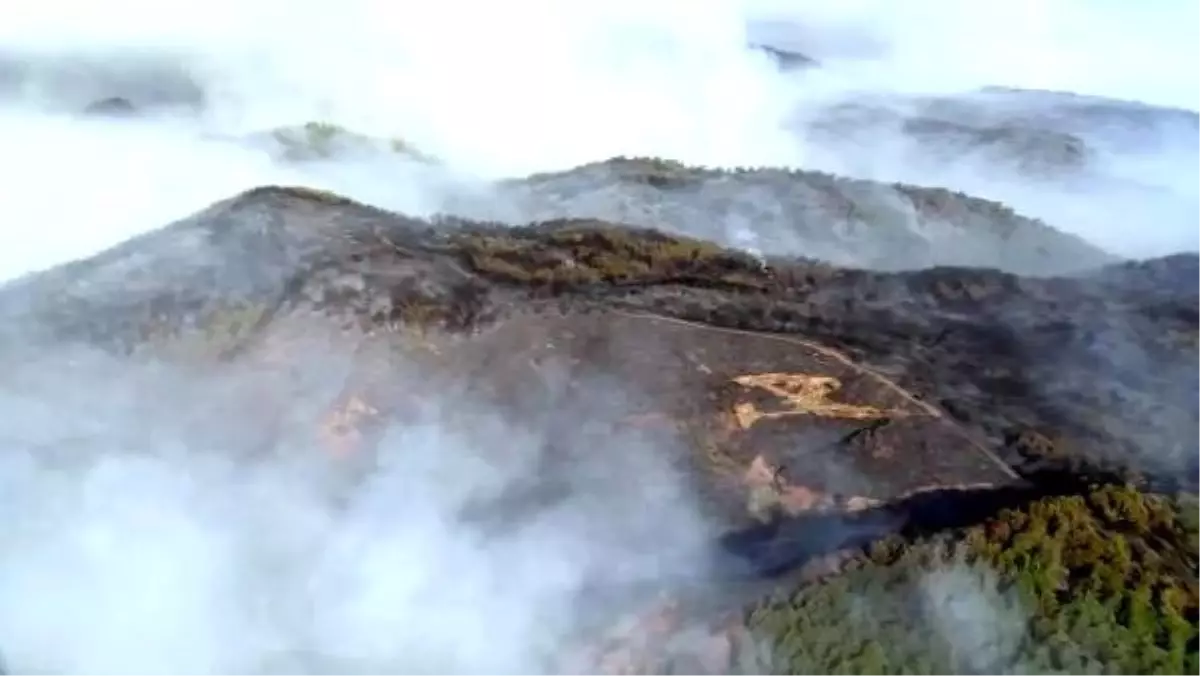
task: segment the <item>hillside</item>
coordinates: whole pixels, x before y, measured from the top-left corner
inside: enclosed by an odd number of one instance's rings
[[[639,556],[664,557],[682,545],[671,497],[662,497],[655,462],[674,468],[714,535],[700,545],[710,563],[634,577],[598,575],[579,652],[558,656],[546,669],[753,671],[1009,672],[1077,671],[1195,673],[1197,656],[1197,256],[1187,255],[1093,267],[1108,257],[1040,224],[1012,217],[1004,258],[1026,272],[1045,272],[1071,259],[1090,269],[1071,276],[1020,276],[992,269],[936,266],[956,246],[929,240],[914,253],[928,269],[892,272],[839,266],[810,259],[754,256],[667,231],[690,212],[669,200],[699,182],[722,184],[736,173],[682,171],[669,164],[621,160],[523,184],[574,182],[585,200],[597,171],[663,194],[663,232],[602,220],[550,220],[525,227],[452,219],[429,223],[306,189],[264,186],[89,258],[20,279],[0,291],[5,361],[15,374],[29,353],[85,344],[135,363],[157,358],[214,369],[254,370],[262,388],[286,387],[288,370],[315,368],[307,339],[328,334],[349,368],[307,433],[321,440],[346,491],[367,478],[394,431],[423,418],[431,400],[453,392],[442,423],[494,441],[475,448],[483,462],[503,468],[518,441],[495,443],[481,410],[534,439],[515,476],[462,499],[460,518],[485,533],[507,534],[581,499],[606,506],[592,537],[618,537]],[[280,449],[286,402],[265,398],[254,405],[261,432],[230,453]],[[773,190],[787,174],[750,171],[739,191]],[[1046,260],[1030,256],[1029,240],[1045,243]],[[924,193],[897,189],[918,205]]]
[[[996,164],[1045,178],[1062,178],[1094,171],[1094,157],[1098,152],[1132,148],[1166,150],[1185,139],[1194,138],[1200,125],[1200,117],[1193,111],[1159,107],[1139,103],[1068,93],[992,87],[955,96],[902,97],[893,95],[864,95],[829,106],[807,121],[813,130],[834,147],[850,142],[886,142],[900,134],[935,159],[944,161],[978,152]]]
[[[841,265],[886,270],[906,270],[938,265],[993,267],[1015,273],[1043,275],[1069,272],[1116,261],[1116,257],[1081,239],[1026,216],[1001,203],[942,188],[854,179],[813,170],[764,168],[710,169],[662,159],[617,157],[568,169],[502,180],[448,194],[440,211],[476,219],[511,223],[576,218],[597,218],[711,240],[726,246],[818,258]],[[443,168],[437,159],[399,138],[371,138],[331,124],[313,123],[265,132],[243,140],[287,162],[329,162],[371,158],[414,163],[435,177]],[[964,135],[971,144],[979,134],[1001,145],[1020,144],[1027,147],[1006,149],[1035,164],[1062,142],[1067,162],[1085,162],[1082,141],[1058,139],[1058,132],[1036,129],[1013,132],[1002,127],[979,128],[925,116],[904,123],[944,148],[959,142],[946,136]],[[846,124],[865,133],[873,128],[866,120],[843,114],[852,105],[832,107],[809,136],[832,146],[862,139],[839,125]]]
[[[446,207],[449,212],[505,221],[548,220],[583,216],[665,230],[739,247],[821,259],[836,264],[886,270],[907,270],[939,265],[993,267],[1017,273],[1046,275],[1082,269],[1114,261],[1113,257],[1082,240],[1015,213],[1004,205],[944,189],[850,179],[814,171],[766,169],[706,170],[655,159],[619,158],[563,171],[504,182],[480,205],[458,201]]]

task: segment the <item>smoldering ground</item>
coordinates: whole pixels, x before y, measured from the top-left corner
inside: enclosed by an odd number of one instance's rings
[[[0,574],[0,646],[10,670],[21,672],[151,673],[384,671],[390,673],[553,672],[588,628],[642,607],[647,597],[616,601],[622,588],[667,590],[675,579],[704,577],[711,534],[664,452],[632,432],[606,433],[600,447],[586,429],[603,424],[621,390],[598,380],[586,396],[545,415],[565,418],[588,447],[571,450],[565,437],[554,438],[556,456],[547,456],[545,427],[525,426],[463,391],[421,389],[405,419],[378,426],[371,458],[340,455],[320,434],[329,407],[342,392],[350,365],[328,357],[308,360],[311,366],[273,371],[241,364],[215,369],[119,360],[92,351],[62,349],[12,364],[1,395],[6,414],[2,478],[5,519]],[[416,372],[398,364],[393,382],[401,388],[422,387]],[[557,462],[554,490],[540,498],[547,462]],[[518,515],[505,517],[505,505],[525,502]]]

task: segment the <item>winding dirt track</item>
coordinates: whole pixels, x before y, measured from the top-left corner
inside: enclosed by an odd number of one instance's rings
[[[731,335],[741,335],[801,346],[835,360],[852,370],[878,383],[924,411],[932,417],[952,424],[970,444],[1011,478],[1019,480],[1019,476],[1012,467],[966,430],[948,420],[942,411],[927,402],[920,400],[911,393],[883,375],[857,363],[838,351],[815,342],[792,336],[715,326],[709,324],[649,313],[634,312],[615,308],[608,310],[616,315],[635,320],[664,323],[694,329],[721,333]]]

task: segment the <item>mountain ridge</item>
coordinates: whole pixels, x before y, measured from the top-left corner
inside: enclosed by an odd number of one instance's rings
[[[770,629],[779,601],[757,603],[764,593],[819,594],[823,580],[891,560],[879,552],[895,539],[967,537],[1028,509],[1054,510],[1114,485],[1139,501],[1164,491],[1195,492],[1197,256],[1189,254],[1103,266],[1068,276],[1028,277],[982,268],[942,267],[896,272],[841,267],[817,260],[755,255],[677,234],[596,219],[568,219],[516,226],[457,218],[415,219],[322,191],[265,185],[90,257],[16,280],[0,289],[8,354],[84,343],[133,360],[163,359],[237,370],[306,361],[303,339],[330,330],[355,366],[315,430],[353,491],[390,429],[422,416],[421,391],[460,392],[543,436],[532,474],[462,507],[470,524],[501,533],[580,492],[640,489],[619,452],[610,460],[617,475],[589,488],[574,476],[617,442],[656,450],[681,471],[725,534],[713,544],[724,576],[700,589],[667,585],[686,612],[683,628],[741,617],[737,608],[753,604],[739,630],[686,641],[682,665],[713,648],[727,660],[704,669],[725,672],[749,635],[769,642],[788,670],[812,667],[790,650],[792,629]],[[671,622],[633,663],[663,665],[686,630]],[[586,382],[618,381],[626,395],[598,410]],[[628,636],[598,658],[605,664],[632,649]],[[243,452],[274,446],[270,424]],[[1195,613],[1195,587],[1180,583],[1185,613]],[[633,592],[618,585],[610,599],[620,616],[631,610],[615,601]],[[634,604],[643,621],[665,611]],[[446,424],[471,427],[472,416],[464,412]],[[267,399],[261,420],[278,416]]]

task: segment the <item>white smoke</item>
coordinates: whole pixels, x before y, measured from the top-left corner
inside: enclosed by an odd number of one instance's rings
[[[7,416],[0,465],[0,500],[8,517],[0,527],[0,646],[9,669],[23,673],[273,673],[370,671],[377,673],[541,673],[559,669],[577,633],[613,611],[640,609],[610,595],[638,584],[660,585],[705,573],[707,530],[666,461],[666,452],[633,434],[608,434],[609,445],[574,454],[567,491],[509,524],[504,521],[504,494],[535,483],[546,433],[508,418],[468,393],[430,389],[422,394],[420,415],[387,427],[370,469],[318,442],[320,415],[343,383],[334,360],[310,359],[310,366],[286,375],[241,363],[203,373],[161,363],[117,360],[87,351],[57,351],[14,368],[0,395]],[[574,430],[604,423],[622,392],[595,383],[588,410],[555,411],[575,418]],[[400,364],[390,375],[409,388],[426,381]]]
[[[1068,231],[1094,237],[1110,249],[1142,256],[1195,246],[1196,133],[1174,134],[1173,152],[1114,156],[1121,172],[1170,196],[1086,184],[1068,196],[1062,186],[996,179],[969,162],[932,169],[894,151],[895,142],[832,150],[787,128],[797,111],[814,110],[856,91],[958,92],[989,85],[1056,88],[1197,109],[1196,8],[1186,1],[1134,6],[1089,2],[887,3],[876,0],[836,3],[735,0],[574,3],[546,0],[402,4],[357,0],[330,5],[276,0],[153,3],[128,0],[92,6],[58,0],[10,2],[0,33],[0,83],[14,86],[0,119],[6,187],[0,205],[5,218],[2,279],[86,254],[245,188],[268,182],[304,182],[421,215],[438,210],[445,194],[487,178],[563,168],[620,154],[666,157],[706,165],[795,165],[894,180],[943,185],[1005,200]],[[450,171],[416,171],[394,158],[284,167],[242,142],[246,135],[315,119],[383,138],[399,137],[446,162]],[[93,97],[141,94],[180,101],[204,97],[200,114],[169,108],[137,121],[81,120],[77,113]],[[762,39],[808,51],[826,66],[811,74],[778,73],[769,58],[745,45]]]
[[[954,668],[970,673],[1031,673],[1021,662],[1020,652],[1027,628],[1028,613],[1015,594],[1002,592],[993,573],[985,568],[959,563],[944,565],[921,578],[920,591],[929,619],[938,636],[943,639]]]

